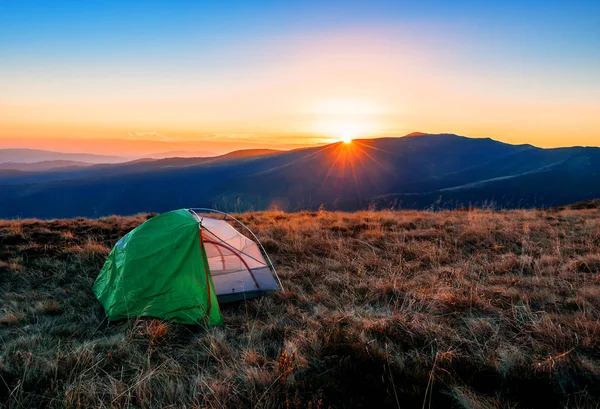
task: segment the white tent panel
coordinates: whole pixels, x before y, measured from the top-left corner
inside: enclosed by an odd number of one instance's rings
[[[200,223],[202,237],[215,290],[220,302],[224,302],[248,298],[267,291],[280,290],[268,264],[256,243],[236,230],[226,221],[194,215]]]
[[[205,247],[209,258],[219,258],[219,251],[218,247],[222,249],[224,245],[229,246],[234,249],[241,255],[244,261],[251,269],[263,267],[268,265],[263,256],[257,244],[236,230],[228,223],[224,220],[220,220],[208,218],[201,218],[201,224],[203,228],[203,238],[205,242]],[[224,269],[215,262],[215,271],[223,270],[228,271],[229,269]],[[213,244],[213,249],[209,250],[210,244]],[[212,271],[213,265],[210,265]]]
[[[221,302],[227,297],[231,296],[235,299],[251,298],[251,295],[244,297],[244,294],[260,293],[268,291],[277,291],[279,288],[269,268],[265,267],[253,270],[251,275],[247,270],[230,273],[212,275],[215,292]]]

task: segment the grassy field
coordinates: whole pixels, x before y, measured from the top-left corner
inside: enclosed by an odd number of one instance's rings
[[[549,211],[360,212],[351,214],[322,212],[290,214],[271,212],[244,214],[240,216],[259,236],[276,264],[287,292],[222,308],[226,326],[215,328],[184,326],[148,319],[108,324],[90,288],[112,245],[125,233],[145,220],[147,216],[45,221],[32,220],[0,221],[0,407],[104,408],[149,407],[222,408],[420,408],[443,407],[470,408],[600,408],[600,210],[593,209]]]

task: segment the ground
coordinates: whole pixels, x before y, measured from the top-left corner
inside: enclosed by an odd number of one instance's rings
[[[0,407],[15,408],[157,407],[216,408],[340,408],[361,407],[420,408],[443,407],[470,408],[598,408],[600,393],[600,210],[567,208],[541,211],[356,212],[250,213],[239,216],[258,234],[276,264],[286,292],[221,308],[226,325],[209,328],[179,325],[148,319],[131,320],[107,325],[102,309],[90,289],[109,251],[119,237],[151,216],[42,221],[36,220],[0,221]]]

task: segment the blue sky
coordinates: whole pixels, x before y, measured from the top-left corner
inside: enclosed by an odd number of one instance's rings
[[[55,1],[3,0],[0,4],[0,45],[14,55],[25,52],[62,53],[82,52],[81,56],[93,55],[103,51],[131,51],[136,47],[139,53],[148,52],[148,47],[179,47],[172,41],[181,41],[183,48],[190,41],[206,42],[204,46],[225,45],[234,40],[239,41],[249,37],[254,40],[267,39],[280,35],[302,35],[313,31],[328,30],[346,26],[368,26],[404,24],[438,24],[481,36],[473,41],[490,41],[490,46],[497,46],[499,42],[521,40],[518,48],[534,44],[542,48],[535,53],[541,56],[566,52],[570,55],[585,58],[587,53],[598,54],[600,44],[599,1],[509,1],[499,2],[465,1],[368,1],[334,1],[330,2],[310,1],[269,1],[257,2],[237,1],[211,2],[189,1]]]

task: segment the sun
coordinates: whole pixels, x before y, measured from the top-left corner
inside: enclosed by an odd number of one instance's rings
[[[341,142],[345,144],[351,144],[362,138],[367,138],[376,134],[383,125],[380,118],[381,114],[386,112],[381,105],[360,99],[338,98],[322,100],[314,104],[308,112],[315,118],[312,121],[311,127],[315,132],[328,137],[327,140],[331,142]]]
[[[330,132],[342,143],[349,144],[359,135],[361,131],[360,127],[353,123],[337,123]]]

